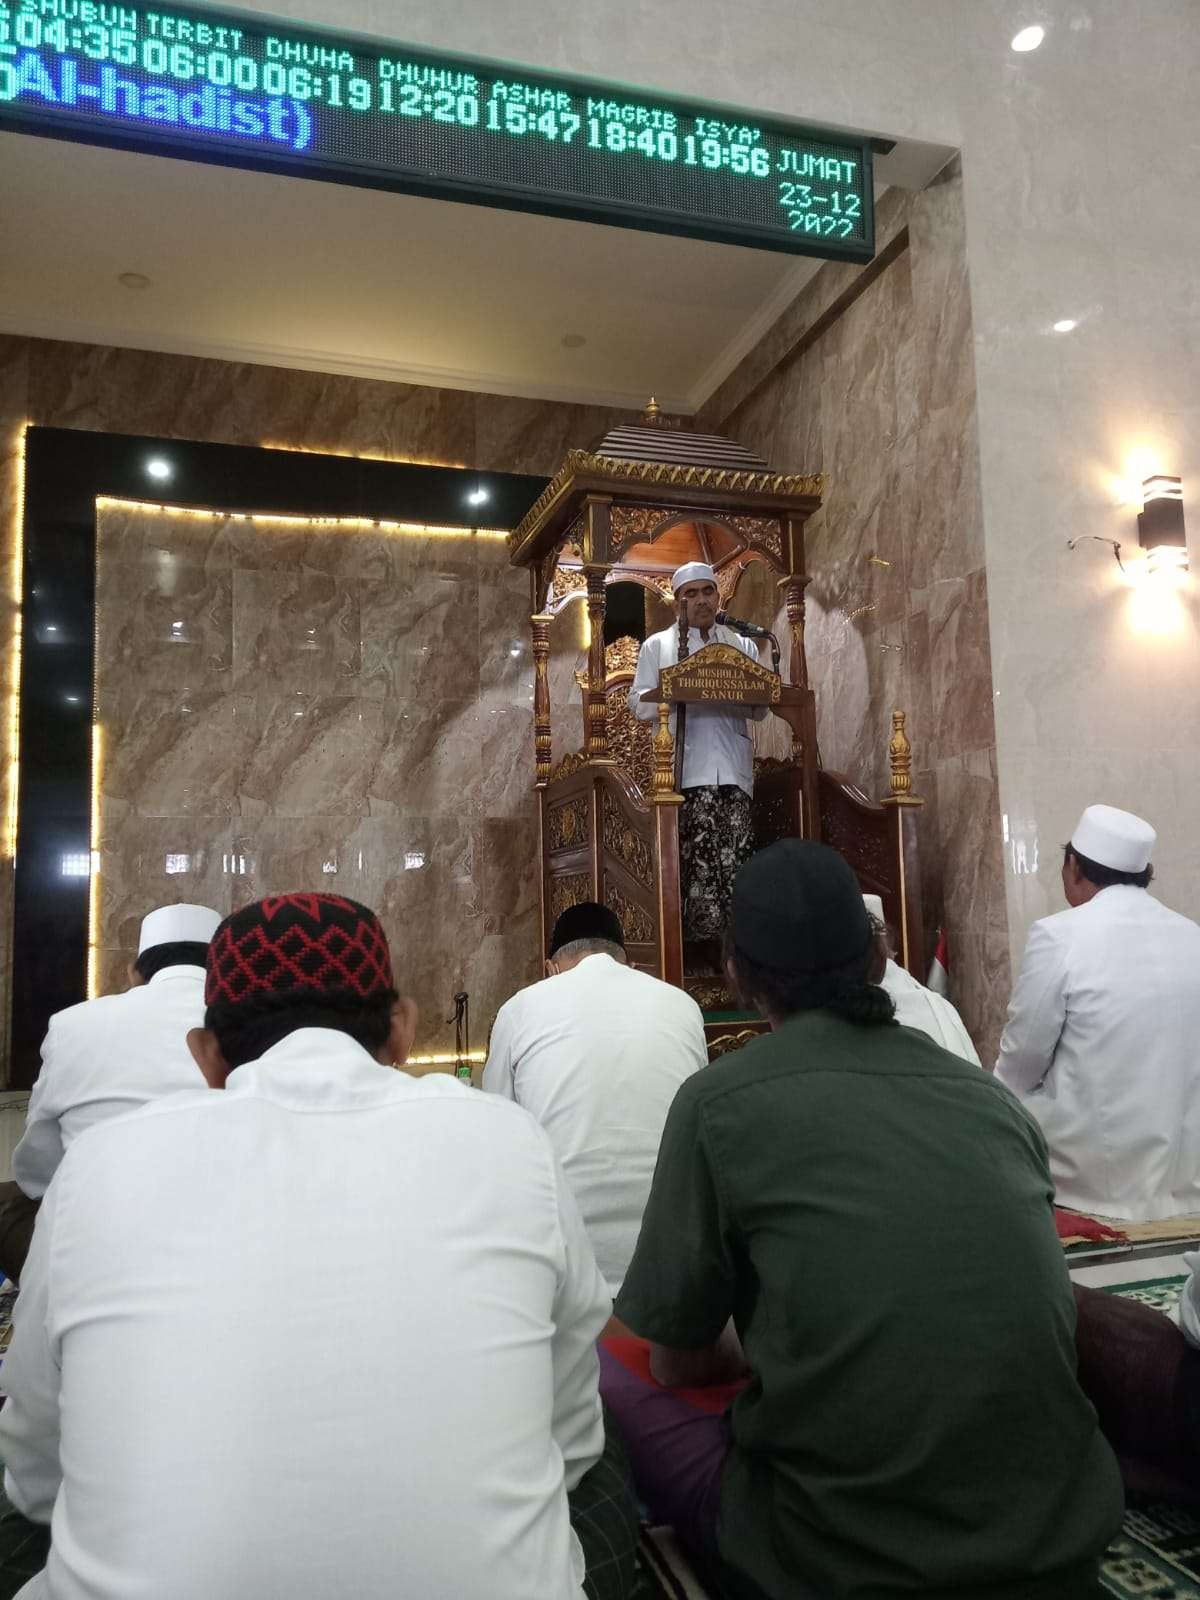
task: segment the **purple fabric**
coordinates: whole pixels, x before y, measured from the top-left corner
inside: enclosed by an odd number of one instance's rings
[[[721,1476],[730,1439],[725,1417],[699,1411],[668,1389],[641,1380],[600,1344],[600,1392],[625,1441],[635,1484],[653,1522],[671,1524],[686,1549],[702,1557],[716,1556]]]

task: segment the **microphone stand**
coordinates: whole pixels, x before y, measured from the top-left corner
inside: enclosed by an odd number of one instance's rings
[[[469,1059],[469,996],[467,992],[458,992],[453,998],[455,1009],[454,1016],[446,1021],[455,1024],[455,1075],[459,1080],[470,1084],[472,1080],[471,1065]]]

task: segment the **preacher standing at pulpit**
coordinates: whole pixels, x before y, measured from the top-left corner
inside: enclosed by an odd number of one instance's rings
[[[735,873],[754,850],[751,799],[753,788],[753,750],[744,706],[726,703],[691,702],[685,712],[680,786],[684,797],[679,829],[683,936],[692,942],[719,938],[727,918]],[[678,568],[671,579],[681,624],[686,619],[688,657],[712,642],[732,645],[757,662],[756,645],[716,621],[719,598],[713,567],[693,561]],[[657,688],[661,669],[678,664],[681,626],[674,626],[648,637],[642,645],[627,704],[641,721],[657,722],[655,703],[641,703],[642,693]],[[765,705],[750,709],[752,719],[763,720],[769,712]],[[671,732],[678,738],[677,712],[671,711]]]

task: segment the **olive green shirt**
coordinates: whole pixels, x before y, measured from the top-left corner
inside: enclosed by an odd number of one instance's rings
[[[1002,1084],[910,1028],[850,1024],[826,1012],[804,1012],[686,1081],[672,1103],[638,1246],[615,1311],[636,1333],[668,1346],[695,1349],[715,1341],[732,1314],[754,1376],[731,1408],[732,1443],[722,1482],[719,1543],[723,1559],[773,1600],[786,1600],[797,1580],[830,1597],[938,1596],[942,1600],[1058,1600],[1092,1591],[1096,1559],[1122,1523],[1122,1492],[1117,1466],[1075,1377],[1073,1297],[1052,1215],[1052,1189],[1042,1135]]]

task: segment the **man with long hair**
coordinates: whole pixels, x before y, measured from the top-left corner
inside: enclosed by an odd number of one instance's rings
[[[1044,1144],[1036,1127],[996,1081],[914,1030],[895,1025],[890,997],[871,980],[876,953],[872,927],[851,868],[828,846],[789,838],[757,854],[737,875],[727,947],[728,976],[772,1030],[685,1081],[673,1102],[636,1252],[615,1308],[619,1319],[650,1343],[650,1383],[614,1350],[602,1351],[602,1391],[628,1445],[636,1483],[655,1520],[670,1521],[694,1555],[737,1600],[923,1596],[925,1600],[1073,1600],[1094,1594],[1100,1554],[1122,1521],[1117,1466],[1075,1377],[1072,1290],[1056,1234]],[[697,1408],[673,1390],[746,1375],[727,1418]]]

